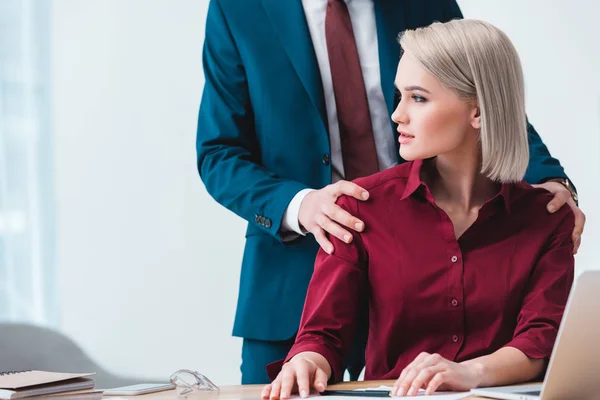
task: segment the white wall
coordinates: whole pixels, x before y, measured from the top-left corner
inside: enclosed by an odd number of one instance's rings
[[[195,125],[203,82],[201,55],[207,1],[189,1],[55,0],[54,5],[54,89],[59,245],[59,261],[61,276],[62,328],[83,346],[101,364],[117,372],[165,377],[179,368],[191,368],[203,371],[218,382],[233,383],[238,381],[240,341],[231,337],[243,236],[243,224],[241,220],[215,203],[205,192],[195,169]]]
[[[178,368],[194,368],[212,377],[219,384],[238,383],[241,341],[230,336],[236,301],[244,222],[215,203],[205,191],[195,171],[195,123],[203,82],[201,55],[207,0],[53,0],[53,54],[54,114],[62,329],[80,343],[100,364],[116,372],[163,378]],[[466,16],[488,20],[500,26],[511,36],[521,53],[526,73],[529,116],[555,156],[560,158],[578,187],[589,220],[577,264],[584,268],[600,263],[592,245],[600,240],[599,213],[591,208],[600,195],[598,183],[600,176],[600,51],[592,38],[600,38],[600,27],[592,18],[600,14],[600,4],[593,0],[550,1],[538,0],[459,1]]]

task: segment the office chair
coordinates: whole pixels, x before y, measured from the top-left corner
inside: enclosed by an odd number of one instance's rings
[[[129,377],[121,377],[111,373],[97,365],[76,343],[63,334],[48,328],[28,324],[14,323],[0,323],[0,371],[35,370],[42,370],[56,372],[70,372],[74,373],[95,372],[94,379],[96,388],[105,389],[129,385],[143,382],[145,379]]]

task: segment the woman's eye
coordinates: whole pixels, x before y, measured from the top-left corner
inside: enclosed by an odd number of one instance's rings
[[[427,99],[421,96],[417,95],[413,95],[412,98],[417,102],[426,102],[427,100]]]

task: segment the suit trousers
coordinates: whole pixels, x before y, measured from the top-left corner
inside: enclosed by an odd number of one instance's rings
[[[289,352],[294,342],[295,337],[282,341],[267,341],[250,339],[244,338],[242,349],[242,363],[240,368],[242,375],[242,384],[266,384],[271,382],[267,374],[266,367],[270,363],[284,359]],[[365,365],[365,350],[368,334],[368,313],[365,310],[360,317],[357,331],[353,342],[346,357],[345,368],[349,373],[350,381],[357,381]],[[340,377],[340,381],[344,377]]]

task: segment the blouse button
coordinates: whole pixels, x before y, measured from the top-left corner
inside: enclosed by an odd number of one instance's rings
[[[456,307],[458,304],[458,300],[456,299],[452,299],[451,303],[452,305],[452,306]]]
[[[451,261],[454,263],[456,263],[458,259],[458,257],[456,256],[452,256]]]
[[[459,337],[457,335],[453,335],[452,337],[452,341],[455,343],[457,343],[459,341]]]

